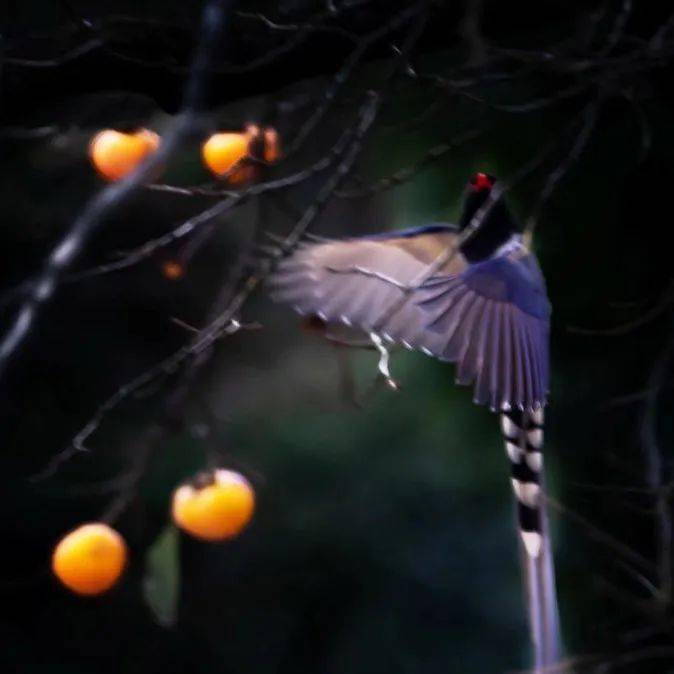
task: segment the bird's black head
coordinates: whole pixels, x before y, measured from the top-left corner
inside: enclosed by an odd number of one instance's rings
[[[461,247],[462,252],[469,261],[474,262],[487,258],[514,235],[519,230],[519,226],[507,208],[503,197],[499,197],[492,205],[482,221],[478,231],[471,236]],[[466,188],[463,210],[459,223],[460,231],[468,227],[473,218],[489,197],[497,179],[490,174],[476,173],[469,181]]]

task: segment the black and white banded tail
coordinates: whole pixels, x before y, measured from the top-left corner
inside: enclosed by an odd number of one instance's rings
[[[543,441],[544,411],[542,407],[533,410],[509,410],[501,412],[501,427],[511,468],[511,484],[516,501],[518,533],[520,537],[523,558],[524,580],[531,633],[537,668],[555,663],[561,655],[561,647],[553,561],[544,498]]]
[[[535,558],[541,553],[543,530],[541,487],[541,479],[543,468],[543,429],[544,415],[542,407],[534,411],[509,410],[501,412],[501,427],[511,467],[511,479],[513,491],[517,502],[517,514],[520,537],[528,555]]]

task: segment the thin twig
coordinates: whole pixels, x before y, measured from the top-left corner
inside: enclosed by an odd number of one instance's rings
[[[633,6],[632,0],[623,0],[620,8],[616,14],[613,25],[605,44],[598,54],[603,57],[609,54],[619,42],[624,33],[627,22],[631,14]]]
[[[102,225],[111,212],[127,201],[131,194],[159,168],[164,165],[190,131],[202,105],[205,83],[213,50],[217,44],[232,0],[212,0],[205,6],[202,23],[202,38],[193,60],[192,71],[185,88],[182,110],[165,135],[159,151],[150,157],[129,176],[118,183],[109,186],[97,194],[89,203],[48,257],[43,269],[31,284],[29,293],[12,324],[0,341],[0,379],[13,356],[28,334],[42,308],[52,297],[65,272],[75,260],[88,240]]]
[[[601,329],[586,328],[578,326],[571,325],[567,327],[568,332],[581,335],[594,336],[622,336],[630,333],[648,324],[657,318],[667,310],[674,301],[674,281],[670,281],[669,285],[655,305],[648,311],[644,313],[634,320],[611,328]]]
[[[448,142],[437,145],[428,150],[421,159],[413,164],[402,169],[387,177],[378,180],[372,184],[360,188],[341,190],[335,196],[348,199],[366,197],[371,196],[401,185],[405,183],[417,174],[454,151],[459,147],[477,138],[485,132],[481,129],[473,129],[461,133]]]
[[[92,38],[60,55],[47,59],[32,59],[9,56],[5,56],[3,60],[5,64],[25,68],[52,68],[60,66],[98,49],[102,47],[104,43],[100,38]]]
[[[663,489],[665,479],[662,452],[658,440],[657,423],[658,419],[657,412],[659,396],[665,384],[674,354],[674,335],[670,335],[667,344],[658,359],[649,377],[648,390],[641,427],[641,439],[646,459],[646,482],[656,495],[655,514],[657,541],[657,557],[659,598],[666,606],[671,604],[674,581],[673,576],[673,564],[674,534],[669,491]]]
[[[653,563],[631,548],[594,524],[578,513],[572,510],[546,493],[545,498],[545,502],[573,522],[579,525],[590,537],[603,544],[629,561],[646,573],[654,573],[654,567]]]
[[[77,453],[86,450],[85,444],[96,431],[107,415],[132,395],[158,378],[173,374],[187,361],[200,355],[210,348],[213,343],[224,335],[236,333],[242,325],[236,319],[244,303],[262,281],[272,268],[272,263],[268,261],[264,268],[249,277],[224,311],[215,318],[186,344],[175,352],[121,387],[98,408],[93,416],[81,430],[74,436],[70,447],[56,455],[39,477],[43,478],[53,474],[61,464]],[[359,153],[362,137],[374,120],[373,97],[364,110],[362,120],[357,135],[345,156],[333,175],[326,183],[315,201],[304,213],[284,242],[285,247],[289,249],[297,244],[306,228],[311,224],[321,211],[330,195],[348,172]]]
[[[524,233],[525,239],[532,238],[543,208],[568,170],[579,158],[586,147],[596,123],[601,105],[601,100],[597,99],[587,107],[583,117],[583,123],[579,132],[567,155],[548,176],[546,182],[532,211],[527,220]]]
[[[314,111],[302,125],[288,145],[286,152],[286,157],[294,154],[302,146],[329,109],[343,85],[349,78],[358,64],[371,46],[416,16],[427,3],[423,0],[397,14],[378,29],[363,37],[339,70],[334,76],[329,86],[325,89],[320,102]]]
[[[232,334],[240,329],[241,325],[237,319],[244,304],[275,266],[277,258],[269,258],[262,262],[258,270],[249,276],[224,311],[186,344],[171,355],[120,388],[99,407],[93,417],[75,436],[70,447],[52,459],[53,470],[75,453],[86,449],[85,443],[98,428],[106,416],[130,396],[157,378],[175,373],[188,359],[197,358],[211,347],[213,343],[225,334]],[[353,132],[348,133],[349,143],[343,150],[343,156],[331,176],[326,180],[313,202],[305,210],[283,242],[280,252],[285,255],[296,247],[307,230],[322,212],[330,199],[351,171],[362,150],[364,139],[374,123],[382,103],[383,90],[397,72],[401,61],[416,43],[423,29],[427,17],[424,12],[408,37],[400,56],[384,78],[379,92],[370,91],[361,109],[359,122]]]

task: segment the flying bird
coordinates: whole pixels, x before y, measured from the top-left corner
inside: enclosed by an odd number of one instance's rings
[[[271,280],[274,298],[291,305],[300,314],[371,336],[379,348],[382,340],[419,350],[432,357],[456,364],[456,382],[473,386],[474,401],[498,413],[511,472],[535,666],[552,664],[561,656],[553,562],[543,495],[543,430],[549,380],[549,337],[550,309],[545,282],[534,253],[523,242],[520,225],[509,209],[503,196],[494,191],[496,180],[492,175],[477,172],[466,185],[463,208],[458,226],[443,223],[361,237],[304,243],[280,261]]]

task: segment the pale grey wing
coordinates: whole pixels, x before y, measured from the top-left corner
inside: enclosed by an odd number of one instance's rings
[[[542,276],[533,255],[519,252],[470,265],[456,249],[458,235],[453,230],[435,230],[395,237],[383,236],[306,246],[283,262],[273,280],[275,298],[289,303],[302,314],[317,315],[327,322],[341,322],[368,332],[375,331],[387,339],[457,365],[458,383],[475,385],[475,401],[495,409],[537,409],[546,403],[548,384],[549,305]],[[436,256],[449,249],[455,252],[450,261],[412,292],[404,292],[426,274]]]
[[[366,331],[387,332],[387,326],[393,320],[423,328],[426,312],[414,303],[406,289],[423,278],[430,265],[441,255],[452,257],[438,270],[445,274],[455,274],[466,268],[465,258],[456,250],[457,234],[452,228],[435,226],[421,231],[304,245],[280,263],[270,282],[274,299],[290,304],[302,315],[316,315],[328,322],[339,321]]]
[[[543,280],[534,255],[503,256],[472,265],[460,275],[451,277],[438,276],[426,282],[415,295],[416,304],[428,314],[423,329],[415,334],[393,332],[392,339],[400,339],[440,359],[457,363],[456,375],[458,383],[474,386],[474,402],[488,405],[495,410],[513,408],[535,410],[546,404],[549,378],[549,321],[550,309]]]

